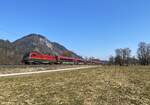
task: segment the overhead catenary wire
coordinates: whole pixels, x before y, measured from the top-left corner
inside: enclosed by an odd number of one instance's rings
[[[8,30],[7,28],[7,31],[4,27],[0,26],[0,39],[10,40],[5,38],[8,38],[6,36],[10,35],[9,36],[11,35],[11,37],[21,36],[25,34],[21,32],[13,32]]]

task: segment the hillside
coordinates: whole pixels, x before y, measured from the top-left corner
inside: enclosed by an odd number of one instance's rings
[[[20,63],[18,62],[22,60],[21,59],[20,55],[21,55],[19,51],[17,49],[12,43],[7,40],[7,41],[4,40],[0,40],[0,64],[17,64]]]
[[[28,35],[13,42],[2,40],[0,40],[0,54],[1,52],[0,58],[1,56],[0,64],[18,64],[20,63],[22,58],[25,53],[32,51],[37,51],[41,53],[55,55],[64,55],[68,56],[75,57],[79,58],[81,56],[79,56],[73,52],[69,50],[62,45],[56,42],[52,42],[50,41],[45,37],[41,35],[37,34],[31,34],[29,35]],[[68,54],[68,55],[66,54],[67,52]]]

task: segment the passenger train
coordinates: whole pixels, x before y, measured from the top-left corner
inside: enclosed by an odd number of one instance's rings
[[[42,54],[38,52],[34,51],[32,52],[30,52],[24,55],[22,62],[22,63],[27,64],[69,64],[73,65],[86,64],[101,64],[100,60],[98,59],[93,59],[87,60],[79,58],[70,57],[60,56],[55,56],[46,54]]]

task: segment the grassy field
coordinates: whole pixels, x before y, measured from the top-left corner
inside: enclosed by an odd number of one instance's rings
[[[25,76],[13,77],[7,77],[0,78],[0,105],[150,105],[150,67],[139,66],[135,67],[126,67],[104,66],[104,67],[89,69],[74,71],[69,71],[57,72],[42,74],[37,74]]]

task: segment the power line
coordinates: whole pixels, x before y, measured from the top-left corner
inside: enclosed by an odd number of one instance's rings
[[[18,32],[17,33],[16,32],[9,31],[5,29],[0,26],[0,40],[2,38],[2,39],[11,40],[11,41],[16,40],[12,38],[15,38],[24,35],[24,33],[20,33],[20,32],[19,33]],[[11,39],[8,39],[11,38]],[[8,36],[10,36],[8,37]],[[12,40],[13,39],[13,40]]]

